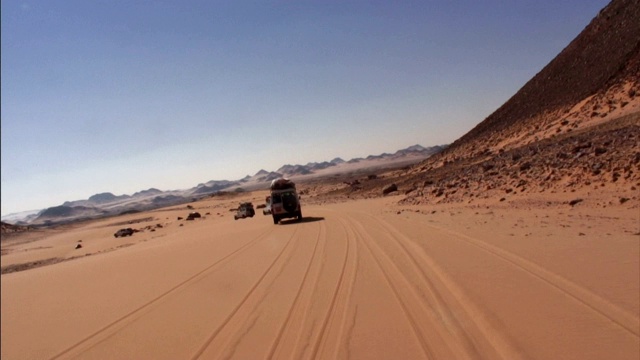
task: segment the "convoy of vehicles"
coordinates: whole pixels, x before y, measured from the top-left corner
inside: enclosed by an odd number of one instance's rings
[[[282,219],[293,218],[301,222],[302,218],[302,214],[299,194],[297,192],[295,183],[288,179],[284,178],[280,178],[272,181],[270,188],[270,195],[265,198],[265,205],[260,204],[258,207],[263,209],[263,215],[271,215],[273,219],[274,224],[278,224]],[[255,216],[255,211],[252,202],[243,202],[236,210],[234,218],[236,220]]]

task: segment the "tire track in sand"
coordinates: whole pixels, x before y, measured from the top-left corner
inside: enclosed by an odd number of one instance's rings
[[[466,242],[505,261],[558,290],[590,309],[621,327],[633,336],[637,336],[633,330],[633,325],[638,326],[637,318],[585,289],[581,288],[556,274],[552,273],[529,261],[518,256],[469,236],[428,224],[422,224]],[[434,274],[430,277],[438,281],[446,288],[446,292],[451,294],[458,299],[458,303],[465,311],[492,344],[494,348],[500,352],[502,358],[508,359],[515,358],[520,358],[527,356],[516,347],[506,334],[502,334],[500,330],[494,327],[491,320],[484,313],[448,275],[416,242],[405,235],[388,222],[382,219],[378,220],[392,235],[398,239],[400,244],[404,244],[409,253],[414,254],[426,265],[427,272]]]
[[[379,252],[388,262],[401,275],[412,290],[412,294],[419,302],[418,306],[425,312],[420,324],[430,321],[437,334],[455,355],[456,359],[475,359],[482,358],[482,354],[490,354],[487,358],[494,358],[498,356],[505,359],[517,359],[525,357],[520,350],[515,348],[506,335],[501,333],[487,322],[482,321],[481,311],[475,308],[469,300],[462,296],[462,291],[456,287],[455,283],[446,277],[440,269],[436,269],[433,261],[426,254],[422,254],[415,249],[409,249],[403,240],[409,240],[403,234],[382,220],[365,213],[360,213],[383,228],[376,234],[379,239],[381,234],[390,240],[408,262],[401,261],[396,256],[392,259],[390,254],[373,241],[371,246],[376,246]],[[411,281],[408,271],[418,276],[418,282]],[[432,274],[428,274],[420,264],[427,265]],[[403,272],[400,265],[411,268]],[[362,224],[358,223],[361,231],[366,232]],[[414,254],[424,255],[418,259]],[[450,291],[453,287],[457,291]],[[475,309],[471,313],[468,309]]]
[[[311,305],[307,303],[304,307],[300,302],[305,285],[307,285],[307,279],[309,276],[313,263],[319,263],[322,259],[317,259],[318,248],[321,241],[326,245],[326,224],[321,223],[314,248],[308,265],[299,286],[295,297],[290,307],[290,309],[284,321],[280,327],[276,336],[270,347],[269,351],[266,357],[268,359],[273,359],[284,334],[290,324],[294,312],[299,311],[304,311]],[[317,282],[318,278],[317,276],[315,280]]]
[[[309,358],[316,359],[322,354],[327,343],[329,334],[328,330],[333,323],[339,322],[340,329],[337,335],[338,341],[345,341],[343,334],[346,320],[347,304],[351,298],[357,271],[358,261],[358,250],[352,230],[340,218],[336,218],[345,230],[346,247],[345,252],[344,259],[336,286],[333,292],[331,301],[320,327],[319,333],[312,345]],[[338,314],[338,302],[343,302],[341,314]],[[337,345],[333,348],[337,351],[340,347]],[[348,285],[344,283],[348,281]]]
[[[266,238],[275,230],[270,229],[221,258],[215,261],[201,270],[152,299],[87,336],[73,345],[67,348],[50,358],[50,360],[58,359],[70,353],[83,345],[118,326],[128,322],[136,321],[136,315],[141,315],[144,310],[146,310],[159,303],[164,299],[191,284],[198,281],[199,278],[206,276],[208,272],[225,263],[244,252]],[[90,346],[76,354],[76,356],[86,351],[107,340],[117,333],[118,329],[104,338],[99,340]]]
[[[399,305],[405,317],[411,326],[413,334],[421,349],[426,359],[436,359],[434,350],[427,339],[433,340],[435,333],[427,331],[425,324],[429,324],[431,321],[417,312],[422,306],[413,294],[408,294],[400,289],[407,287],[410,283],[390,258],[380,249],[373,245],[374,241],[370,241],[371,237],[365,236],[366,232],[361,224],[353,217],[347,216],[348,221],[351,225],[357,242],[361,243],[373,260],[382,274],[385,281]],[[452,353],[450,358],[454,358]]]
[[[265,320],[262,316],[269,316],[273,304],[277,304],[277,309],[288,308],[287,312],[280,317],[284,319],[276,332],[276,338],[267,349],[269,359],[282,335],[287,324],[297,306],[311,269],[316,257],[325,225],[321,223],[312,246],[307,245],[304,237],[295,238],[293,247],[285,256],[279,266],[266,276],[250,300],[246,301],[242,311],[234,318],[218,336],[210,346],[215,346],[216,358],[227,359],[237,357],[236,352],[243,349],[242,344],[245,338],[251,336],[252,331],[261,332],[260,327],[264,332],[264,324],[276,324],[280,319]],[[299,269],[304,271],[292,301],[290,296],[284,299],[278,299],[282,294],[282,281],[288,283],[291,278],[296,276],[291,273],[300,273]],[[270,336],[274,332],[273,326],[268,326]],[[208,351],[205,357],[211,356],[212,352]],[[285,307],[288,302],[290,306]],[[297,260],[301,264],[296,264]]]
[[[292,240],[297,232],[297,228],[287,241],[285,245],[279,253],[263,273],[250,288],[249,290],[222,322],[222,323],[215,328],[191,358],[193,360],[198,359],[203,354],[218,335],[224,328],[234,317],[255,291],[263,280],[267,276],[282,257],[285,252],[290,251]]]
[[[592,310],[613,323],[614,323],[636,337],[640,338],[640,319],[632,314],[585,288],[574,283],[561,276],[550,271],[524,258],[500,248],[467,235],[428,224],[425,225],[458,238],[465,242],[505,261],[522,270],[564,293],[571,298]]]

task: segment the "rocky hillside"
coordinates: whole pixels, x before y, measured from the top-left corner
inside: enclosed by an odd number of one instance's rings
[[[548,188],[570,186],[574,189],[608,181],[632,187],[638,186],[640,168],[640,0],[614,0],[598,14],[584,30],[555,58],[501,107],[444,151],[428,159],[412,169],[402,181],[407,186],[417,190],[413,197],[448,194],[454,197],[453,189],[466,182],[472,182],[463,188],[476,186],[475,196],[483,191],[499,188],[506,194],[516,191],[543,191]],[[474,192],[468,191],[467,195],[473,196]]]
[[[640,0],[612,0],[566,48],[502,106],[446,149],[405,171],[391,173],[373,180],[361,179],[332,192],[332,195],[348,197],[381,196],[384,190],[392,189],[404,195],[402,202],[416,204],[454,202],[472,202],[479,198],[494,198],[505,202],[520,194],[590,192],[606,189],[620,194],[620,204],[630,199],[640,203],[640,88]]]
[[[640,186],[640,113],[635,113],[575,133],[542,140],[534,143],[498,153],[468,160],[461,160],[438,167],[431,167],[419,175],[406,178],[402,182],[406,197],[402,202],[415,204],[428,203],[471,202],[475,199],[495,198],[504,201],[520,194],[535,193],[571,193],[581,189],[596,191],[600,189],[617,189],[620,204],[629,200],[628,193],[637,203]]]
[[[429,159],[429,164],[443,163],[476,156],[488,151],[495,152],[521,146],[591,126],[640,110],[640,0],[614,0],[598,14],[584,30],[566,48],[501,107],[439,155]]]

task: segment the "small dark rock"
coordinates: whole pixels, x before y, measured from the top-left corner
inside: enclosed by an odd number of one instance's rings
[[[574,199],[569,202],[569,205],[573,206],[583,201],[583,199]]]
[[[590,148],[593,145],[589,142],[585,143],[583,143],[578,145],[573,148],[573,153],[577,153],[584,149]]]
[[[190,213],[189,213],[186,219],[187,220],[193,220],[197,218],[201,218],[201,214],[198,212],[192,212]]]

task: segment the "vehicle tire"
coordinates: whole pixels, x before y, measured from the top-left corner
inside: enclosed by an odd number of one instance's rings
[[[298,202],[295,196],[292,195],[286,196],[283,195],[282,200],[283,204],[283,208],[289,213],[293,213],[298,206]]]
[[[236,216],[234,216],[234,220],[238,220],[238,217]]]
[[[278,224],[279,220],[277,216],[275,216],[274,214],[273,219],[274,224]]]
[[[299,211],[298,211],[297,215],[297,219],[298,221],[302,221],[303,217],[302,216],[301,210]]]

